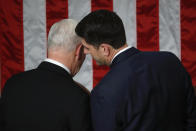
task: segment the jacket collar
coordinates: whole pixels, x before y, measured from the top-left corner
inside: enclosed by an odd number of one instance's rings
[[[110,66],[111,68],[115,65],[124,60],[140,52],[139,50],[133,47],[131,47],[131,48],[121,53],[117,56],[115,57]]]
[[[71,78],[73,77],[63,68],[55,64],[45,61],[43,61],[38,67],[37,69],[40,69],[49,71],[60,74],[60,75],[67,76]]]

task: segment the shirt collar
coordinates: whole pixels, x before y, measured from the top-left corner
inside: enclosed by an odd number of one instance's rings
[[[115,58],[116,57],[121,53],[131,48],[131,46],[129,46],[125,48],[116,53],[112,59],[111,64]]]
[[[56,65],[61,67],[66,70],[69,74],[71,74],[69,68],[66,67],[66,66],[59,62],[55,60],[48,58],[43,61],[45,61]]]

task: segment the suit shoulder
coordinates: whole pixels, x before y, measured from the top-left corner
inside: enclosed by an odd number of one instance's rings
[[[146,56],[149,57],[149,56],[154,57],[160,57],[171,58],[179,60],[177,56],[173,53],[168,51],[162,51],[154,52],[156,51],[152,52],[142,52],[141,54]]]
[[[35,69],[27,71],[26,71],[15,74],[10,77],[6,82],[6,83],[10,83],[17,82],[21,80],[25,80],[25,78],[29,76],[30,73],[34,72]]]
[[[124,94],[127,90],[129,85],[131,84],[133,79],[134,79],[134,72],[132,68],[131,67],[130,69],[128,64],[123,64],[120,66],[116,66],[110,70],[96,86],[92,91],[91,93],[91,97],[95,96],[93,95],[97,95],[101,94],[103,96],[107,96],[107,98],[112,99],[119,98],[119,94]],[[124,95],[120,95],[122,96]]]

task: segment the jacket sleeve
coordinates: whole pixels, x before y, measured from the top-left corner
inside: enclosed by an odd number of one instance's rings
[[[90,108],[89,96],[86,94],[83,95],[79,98],[78,98],[76,102],[73,103],[73,108],[70,114],[69,115],[69,130],[72,131],[91,131],[92,127],[91,125]]]
[[[0,98],[0,130],[4,129],[3,128],[3,108],[4,100],[2,96]]]
[[[0,130],[2,130],[6,127],[4,127],[5,125],[4,120],[5,108],[5,104],[7,97],[7,90],[9,83],[8,81],[7,81],[3,89],[2,96],[0,98]]]
[[[116,129],[115,116],[115,108],[111,108],[113,107],[112,103],[107,100],[108,99],[103,96],[98,96],[101,94],[96,93],[95,94],[91,94],[91,112],[93,128],[93,131],[114,131]]]
[[[186,89],[186,95],[187,93],[186,98],[187,107],[186,110],[186,124],[184,125],[186,125],[185,129],[186,127],[186,131],[196,131],[196,96],[194,94],[194,87],[192,85],[191,79],[189,75],[188,76],[187,80],[188,79],[185,85]]]

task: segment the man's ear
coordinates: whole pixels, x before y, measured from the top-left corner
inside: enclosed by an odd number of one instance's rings
[[[99,48],[100,48],[101,54],[103,54],[105,56],[109,56],[111,52],[110,53],[111,46],[108,44],[102,43]]]
[[[83,49],[84,51],[84,49],[82,44],[80,44],[76,46],[76,48],[75,55],[77,60],[80,60],[84,58],[85,56]]]

